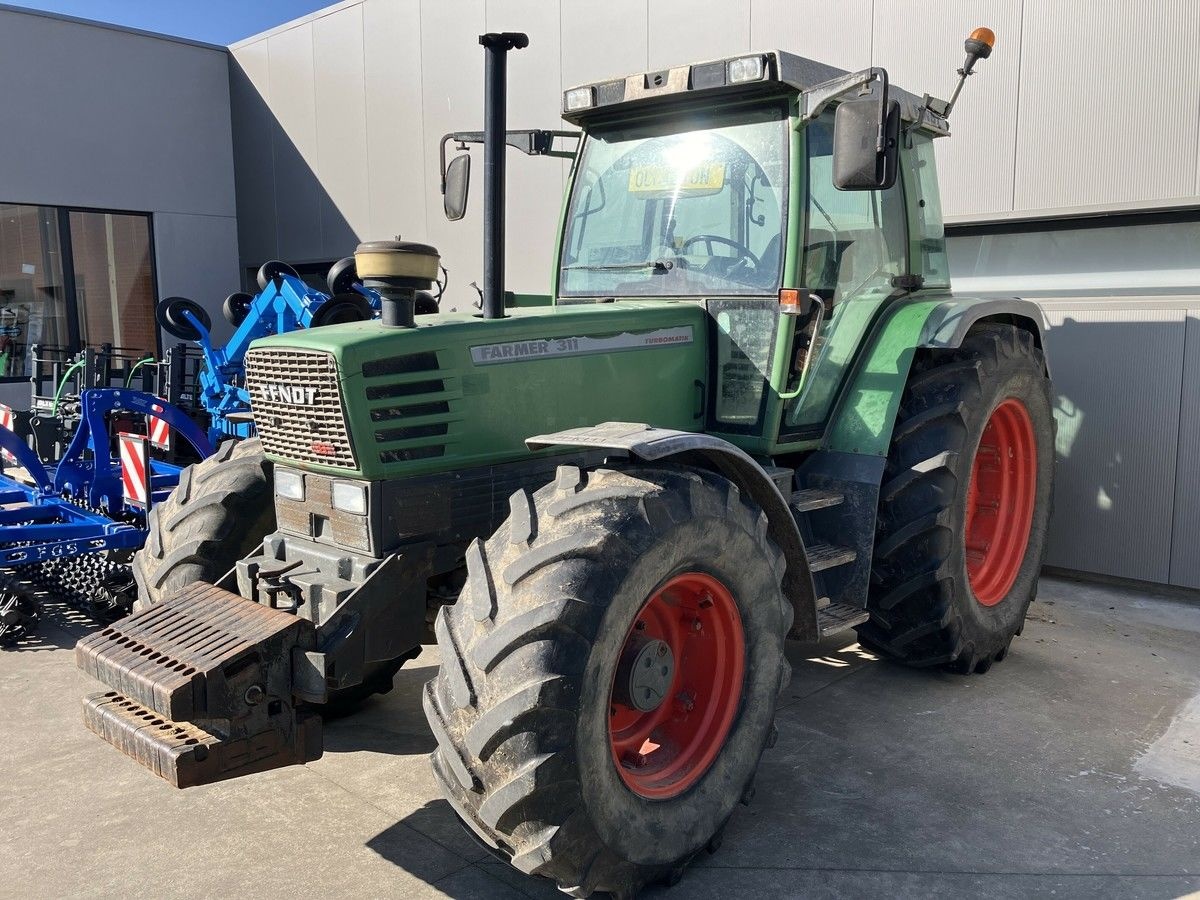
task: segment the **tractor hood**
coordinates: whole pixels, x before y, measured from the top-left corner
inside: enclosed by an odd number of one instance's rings
[[[531,435],[612,420],[639,421],[682,430],[701,430],[706,392],[706,313],[699,303],[633,301],[511,310],[509,317],[485,321],[472,314],[452,313],[430,316],[413,328],[387,328],[374,321],[302,330],[255,341],[246,356],[246,375],[256,426],[268,457],[275,462],[322,473],[374,480],[501,463],[531,455],[523,441]]]

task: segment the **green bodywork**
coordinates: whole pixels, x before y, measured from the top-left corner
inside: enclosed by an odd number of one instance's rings
[[[529,435],[613,420],[645,421],[680,430],[701,430],[707,351],[706,312],[694,302],[634,302],[512,309],[506,318],[485,322],[472,314],[452,313],[422,318],[422,324],[412,329],[384,328],[374,321],[300,331],[258,340],[253,348],[284,347],[332,353],[337,363],[342,398],[359,467],[355,472],[309,463],[306,470],[377,480],[507,462],[530,455],[523,442]],[[400,403],[392,398],[367,399],[371,388],[433,383],[429,392],[403,395],[405,407],[445,404],[445,410],[388,423],[393,426],[447,425],[445,436],[379,441],[371,413]],[[363,374],[364,364],[397,356],[436,353],[436,369],[369,377]],[[383,463],[379,452],[433,446],[445,446],[443,456]],[[502,354],[506,346],[513,355],[509,361],[474,363],[471,352]],[[668,338],[675,342],[623,350],[612,345]],[[606,349],[590,352],[576,340],[599,338]]]

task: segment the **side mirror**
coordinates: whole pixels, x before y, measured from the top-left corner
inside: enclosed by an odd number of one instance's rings
[[[835,114],[833,148],[833,182],[837,189],[846,191],[885,190],[893,186],[897,177],[901,116],[899,103],[893,99],[882,104],[874,98],[844,101],[838,106]]]
[[[449,221],[457,221],[463,218],[466,212],[470,177],[470,166],[471,158],[469,153],[463,153],[453,159],[446,168],[443,190],[444,213]]]

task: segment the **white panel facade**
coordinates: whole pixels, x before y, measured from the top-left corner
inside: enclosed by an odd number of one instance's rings
[[[366,96],[363,45],[364,29],[363,6],[353,6],[315,20],[312,27],[315,83],[317,164],[316,173],[323,190],[321,197],[322,257],[350,255],[357,243],[356,234],[367,231],[370,225],[370,202],[369,169],[365,164],[367,148]]]
[[[1015,210],[1035,210],[1141,201],[1176,201],[1196,195],[1197,137],[1200,132],[1200,57],[1194,50],[1200,28],[1200,4],[1184,0],[1145,3],[1099,2],[1092,0],[1025,0],[1016,181]]]
[[[452,226],[441,220],[436,170],[437,139],[446,131],[479,128],[482,122],[482,55],[475,38],[486,29],[526,30],[532,46],[511,56],[510,123],[514,128],[558,125],[560,90],[582,82],[746,51],[778,47],[851,69],[883,64],[896,83],[916,93],[950,94],[963,57],[962,40],[975,26],[988,25],[998,34],[995,52],[968,82],[952,119],[953,137],[937,142],[945,211],[949,222],[1001,220],[1033,211],[1121,208],[1132,202],[1199,205],[1200,58],[1187,48],[1200,29],[1200,6],[1178,0],[1157,4],[1090,4],[1080,0],[911,0],[824,2],[820,0],[616,0],[602,5],[585,0],[363,0],[346,2],[232,47],[246,82],[266,91],[264,129],[275,129],[272,149],[278,254],[295,259],[335,256],[351,235],[363,238],[399,232],[434,242],[467,282],[481,274],[477,190],[467,221]],[[554,233],[563,168],[511,155],[510,223],[529,238],[509,267],[519,291],[545,290],[550,280],[541,236]],[[243,254],[256,261],[272,242],[260,232],[261,188],[251,186],[255,209],[242,229]],[[238,109],[239,144],[261,140],[259,129],[246,132],[246,111]],[[256,152],[238,147],[239,174],[248,167]],[[235,105],[247,102],[234,79]]]
[[[366,164],[370,190],[368,200],[370,211],[369,227],[359,234],[374,237],[404,236],[421,237],[426,236],[427,195],[426,184],[436,157],[435,136],[426,134],[423,121],[421,8],[417,2],[396,3],[391,0],[369,0],[363,4],[363,50],[366,76],[365,93],[367,131]]]
[[[273,119],[272,142],[275,173],[275,198],[276,226],[280,254],[293,262],[319,259],[324,255],[321,231],[321,188],[315,175],[318,159],[314,56],[312,22],[307,22],[297,27],[273,34],[267,39],[271,90],[269,103]]]
[[[865,68],[871,64],[873,0],[842,0],[836,4],[823,0],[751,0],[751,43],[754,50],[782,49],[849,70]]]
[[[439,0],[421,0],[422,114],[427,150],[424,191],[427,211],[425,238],[441,251],[443,262],[449,270],[451,285],[446,308],[465,309],[478,298],[468,282],[482,280],[482,156],[477,147],[473,156],[473,188],[466,218],[458,222],[447,222],[443,216],[437,169],[437,143],[445,133],[483,128],[483,51],[477,39],[486,29],[484,0],[461,0],[452,4]],[[520,234],[521,223],[510,218],[510,233]],[[547,169],[547,190],[554,190],[552,173]],[[519,64],[520,51],[514,55],[514,66]],[[420,239],[417,234],[409,234],[409,239]]]
[[[647,25],[649,34],[649,66],[656,69],[739,54],[750,50],[750,0],[727,0],[698,4],[689,0],[651,0]]]
[[[649,0],[615,0],[598,4],[592,0],[561,0],[561,17],[562,82],[564,88],[649,69],[649,34],[646,27]],[[554,110],[548,112],[557,117],[559,98]]]
[[[260,263],[280,255],[276,223],[276,184],[273,143],[277,126],[269,106],[270,88],[269,50],[267,40],[261,40],[242,47],[228,59],[233,129],[236,136],[234,151],[240,253],[244,260],[256,260]]]

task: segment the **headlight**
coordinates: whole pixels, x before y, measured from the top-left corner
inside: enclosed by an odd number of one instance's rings
[[[566,91],[564,95],[564,107],[565,111],[570,111],[589,108],[594,105],[594,89],[589,86],[576,88]]]
[[[358,515],[365,515],[367,511],[367,492],[365,484],[345,481],[334,481],[332,486],[331,499],[331,504],[334,509],[341,511]]]
[[[764,66],[764,58],[760,55],[756,55],[734,59],[728,62],[728,81],[732,84],[762,80],[765,71]]]
[[[302,473],[293,470],[283,469],[275,469],[275,490],[277,495],[284,498],[303,502],[305,498],[305,487]]]

